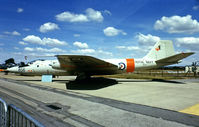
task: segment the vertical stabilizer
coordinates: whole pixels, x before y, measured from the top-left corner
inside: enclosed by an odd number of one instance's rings
[[[169,40],[161,40],[159,41],[158,41],[150,51],[144,58],[144,59],[148,59],[159,60],[170,56],[175,55],[174,47],[173,46],[173,42]]]

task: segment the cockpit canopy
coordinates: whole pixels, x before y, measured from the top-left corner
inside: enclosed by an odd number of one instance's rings
[[[29,61],[26,65],[24,62],[20,62],[19,65],[19,67],[24,67],[29,66],[38,62],[39,61],[46,61],[43,59],[36,59],[38,60],[34,60],[30,62]]]

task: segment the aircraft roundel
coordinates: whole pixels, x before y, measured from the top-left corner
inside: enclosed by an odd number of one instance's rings
[[[126,65],[122,62],[121,61],[118,65],[120,66],[118,66],[120,70],[122,70],[126,69]]]

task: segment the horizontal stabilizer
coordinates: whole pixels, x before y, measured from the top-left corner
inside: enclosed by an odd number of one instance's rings
[[[156,61],[156,63],[178,63],[178,61],[187,57],[193,54],[194,54],[194,52],[190,52],[188,53],[181,53],[170,56]]]

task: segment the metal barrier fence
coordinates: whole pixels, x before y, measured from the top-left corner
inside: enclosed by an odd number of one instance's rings
[[[147,70],[143,71],[134,71],[133,74],[144,76],[153,76],[168,77],[199,77],[199,72],[198,75],[194,75],[194,73],[192,72],[187,73],[187,72],[179,70]]]
[[[11,104],[9,105],[8,106],[8,114],[9,112],[8,118],[8,122],[9,126],[14,127],[12,126],[17,127],[44,127],[43,125],[38,122],[38,121],[34,119],[29,115],[25,112],[18,108],[12,104]]]
[[[7,105],[5,101],[0,98],[0,127],[6,127],[7,123]]]
[[[39,122],[33,118],[25,112],[13,105],[14,104],[7,105],[5,101],[0,98],[0,127],[44,127],[44,125],[43,125]]]

